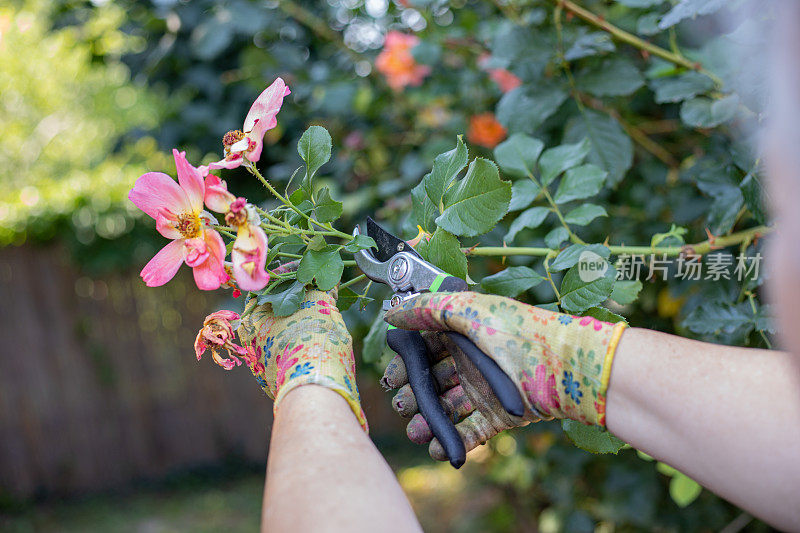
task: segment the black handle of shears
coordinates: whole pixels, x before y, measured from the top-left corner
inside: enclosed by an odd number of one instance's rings
[[[426,421],[433,434],[441,444],[452,466],[458,468],[464,464],[466,457],[465,446],[453,422],[447,415],[439,400],[439,394],[432,374],[430,362],[427,353],[427,345],[418,331],[406,330],[392,328],[387,331],[387,345],[400,356],[405,364],[409,383],[416,398],[419,411]]]
[[[525,408],[519,392],[512,380],[500,367],[495,360],[488,356],[467,337],[457,332],[446,332],[447,336],[459,347],[478,369],[485,379],[505,410],[515,416],[523,416]],[[461,292],[468,290],[468,284],[462,279],[452,276],[446,276],[438,287],[437,292]]]

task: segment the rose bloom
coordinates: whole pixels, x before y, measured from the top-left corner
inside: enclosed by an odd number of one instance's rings
[[[479,67],[487,72],[489,76],[498,86],[503,93],[506,93],[518,87],[522,84],[522,80],[509,71],[503,68],[493,68],[489,67],[489,61],[491,56],[488,54],[483,54],[478,59],[478,63]]]
[[[497,121],[493,113],[482,113],[471,117],[467,137],[470,142],[490,149],[494,148],[499,143],[506,138],[507,132],[505,128]]]
[[[520,86],[522,83],[521,79],[506,69],[488,69],[487,71],[491,79],[498,85],[502,92],[506,93]]]
[[[394,90],[399,90],[406,86],[419,86],[423,80],[431,71],[430,67],[417,64],[410,50],[420,42],[418,37],[393,30],[386,35],[383,51],[377,57],[375,63],[376,69],[384,75],[389,86]]]

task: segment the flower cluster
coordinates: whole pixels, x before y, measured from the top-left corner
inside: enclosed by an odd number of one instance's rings
[[[237,197],[228,191],[226,183],[209,171],[224,168],[231,169],[243,165],[252,165],[260,159],[264,134],[277,125],[276,116],[289,90],[282,79],[278,78],[256,99],[246,117],[242,130],[228,132],[223,139],[225,158],[206,166],[195,167],[188,162],[184,152],[173,151],[178,179],[177,184],[169,175],[159,172],[148,172],[137,180],[128,197],[138,207],[155,220],[158,232],[172,240],[142,269],[141,276],[149,287],[160,286],[172,279],[183,262],[192,268],[197,286],[203,290],[214,290],[224,286],[250,291],[261,290],[269,281],[270,277],[266,270],[267,236],[261,227],[261,221],[257,209],[244,198]],[[217,227],[219,223],[216,217],[204,208],[223,215],[227,229],[236,231],[236,237],[230,252],[231,262],[226,262],[227,250]]]

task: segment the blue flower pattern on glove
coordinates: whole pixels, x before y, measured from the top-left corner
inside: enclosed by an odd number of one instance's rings
[[[580,405],[580,399],[583,395],[582,391],[580,391],[580,383],[573,379],[573,373],[569,371],[564,371],[563,375],[562,384],[564,386],[566,394],[570,395],[573,400],[576,404]]]
[[[314,367],[310,362],[305,362],[302,364],[297,366],[290,375],[289,379],[305,375],[310,374]]]

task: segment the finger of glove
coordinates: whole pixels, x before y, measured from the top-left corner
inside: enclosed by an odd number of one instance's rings
[[[400,356],[396,355],[387,366],[383,376],[380,381],[385,390],[396,389],[408,385],[408,379],[405,365]],[[452,357],[448,357],[432,365],[431,369],[434,379],[438,386],[440,391],[444,391],[459,383],[457,372]]]
[[[432,370],[437,387],[441,394],[445,393],[460,384],[460,380],[455,365],[451,365],[452,360],[451,358],[436,364]],[[410,385],[407,383],[399,388],[392,400],[392,405],[394,409],[401,417],[410,418],[416,414],[419,410],[415,395]]]
[[[467,452],[486,442],[501,431],[494,427],[483,415],[480,411],[475,411],[455,426],[461,437]],[[444,450],[438,440],[434,438],[430,443],[429,448],[429,453],[432,458],[439,461],[444,461],[448,460]]]
[[[440,398],[440,402],[449,418],[456,424],[467,417],[474,409],[474,408],[468,396],[461,385],[458,385],[444,393]],[[418,413],[413,416],[406,429],[408,438],[413,442],[417,444],[424,444],[430,442],[433,438],[433,434],[427,422],[421,414]]]

